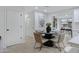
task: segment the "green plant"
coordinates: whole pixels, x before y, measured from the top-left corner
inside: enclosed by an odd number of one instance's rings
[[[51,26],[51,23],[47,23],[46,26]]]

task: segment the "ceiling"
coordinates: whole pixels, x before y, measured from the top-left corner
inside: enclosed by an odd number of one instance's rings
[[[27,10],[27,12],[36,11],[34,10],[45,12],[50,12],[48,13],[53,12],[61,11],[67,9],[76,8],[76,6],[27,6],[26,5],[25,10]],[[78,6],[77,5],[77,7],[78,7]]]

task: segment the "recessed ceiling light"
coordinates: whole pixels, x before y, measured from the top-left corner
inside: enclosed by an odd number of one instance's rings
[[[44,11],[45,12],[47,12],[46,8]]]
[[[35,9],[38,10],[40,8],[36,6]]]

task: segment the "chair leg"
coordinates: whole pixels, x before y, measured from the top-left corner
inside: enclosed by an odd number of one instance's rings
[[[35,42],[34,46],[35,50],[36,48],[35,45],[36,47],[36,42]]]
[[[36,41],[34,47],[35,49],[39,49],[40,52],[42,48],[42,44],[40,47],[35,47],[36,45]]]
[[[58,42],[58,48],[61,53],[61,48]]]
[[[40,50],[41,50],[43,46],[41,43]]]
[[[43,46],[42,43],[40,47],[36,47],[40,49],[39,50],[40,52]]]
[[[59,47],[59,51],[61,52],[63,48],[63,51],[65,47],[63,42],[62,41],[63,47],[64,48],[60,47],[60,45],[58,43]]]
[[[62,51],[60,46],[59,49],[60,53]]]
[[[65,53],[64,47],[65,49],[64,41],[63,44],[63,49]]]
[[[64,42],[62,42],[64,47],[65,48]]]

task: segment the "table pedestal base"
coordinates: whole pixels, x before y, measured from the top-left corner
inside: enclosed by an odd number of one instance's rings
[[[45,42],[44,41],[43,45],[49,47],[53,47],[54,46],[54,42],[51,40],[49,40]]]

